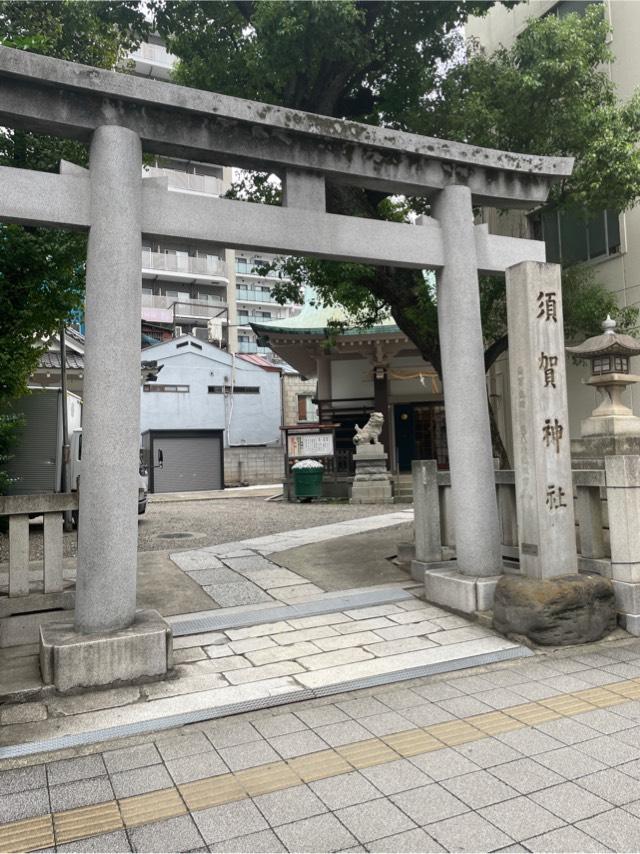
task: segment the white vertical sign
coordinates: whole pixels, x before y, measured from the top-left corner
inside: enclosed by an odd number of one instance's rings
[[[521,568],[528,577],[542,578],[577,573],[577,560],[572,485],[565,360],[560,265],[524,261],[507,269],[506,276],[510,372],[517,511]]]

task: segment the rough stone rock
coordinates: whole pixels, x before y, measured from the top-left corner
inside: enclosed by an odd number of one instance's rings
[[[558,646],[594,642],[616,629],[616,614],[614,590],[611,580],[600,576],[580,575],[540,579],[503,575],[496,586],[494,604],[494,628],[503,634],[525,636],[537,644]]]

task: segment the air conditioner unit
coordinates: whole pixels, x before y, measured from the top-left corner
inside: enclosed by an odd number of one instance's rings
[[[208,320],[207,327],[208,338],[209,342],[217,344],[220,347],[222,343],[223,333],[223,327],[222,318],[216,317]]]
[[[174,337],[178,337],[182,336],[183,332],[182,326],[176,325],[174,328]]]

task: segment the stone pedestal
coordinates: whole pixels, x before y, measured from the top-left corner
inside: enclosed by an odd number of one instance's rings
[[[141,610],[136,612],[133,624],[127,628],[108,632],[85,634],[75,631],[72,623],[58,623],[40,626],[40,661],[42,678],[45,684],[53,685],[62,694],[95,687],[122,685],[153,680],[163,678],[172,667],[172,634],[169,626],[156,610]]]
[[[457,560],[452,560],[425,564],[416,560],[412,562],[412,577],[416,577],[421,569],[424,573],[425,595],[427,602],[467,614],[488,610],[492,607],[496,585],[503,575],[483,576],[471,576],[461,573],[457,568]]]
[[[391,478],[387,468],[388,455],[384,451],[384,447],[381,443],[357,445],[354,457],[356,471],[352,487],[350,503],[355,504],[369,504],[392,503],[393,499]]]

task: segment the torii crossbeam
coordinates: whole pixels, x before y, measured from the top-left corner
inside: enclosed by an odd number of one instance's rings
[[[545,202],[551,183],[571,174],[572,159],[513,154],[355,123],[138,78],[2,47],[0,51],[0,124],[89,142],[90,170],[63,164],[59,175],[0,167],[0,221],[89,231],[87,266],[84,436],[75,627],[83,636],[128,629],[135,622],[137,533],[137,467],[139,440],[139,375],[140,265],[142,236],[178,238],[294,255],[436,270],[444,388],[459,571],[471,575],[495,575],[502,570],[485,379],[477,272],[499,273],[524,260],[545,261],[544,243],[490,235],[485,226],[473,226],[473,204],[526,209]],[[170,193],[165,178],[142,178],[142,151],[274,172],[282,178],[285,190],[282,207]],[[325,181],[430,197],[433,215],[411,226],[326,213]],[[130,678],[130,672],[110,675],[110,680]]]

